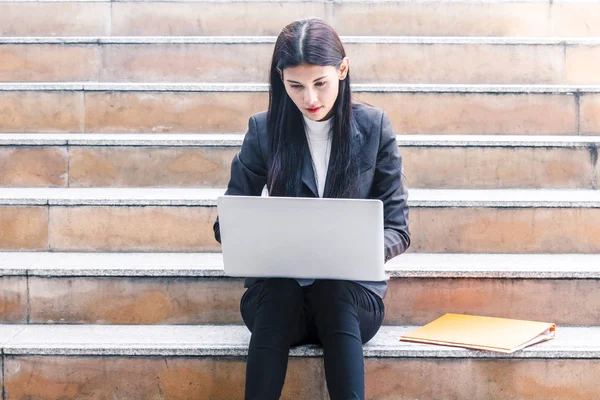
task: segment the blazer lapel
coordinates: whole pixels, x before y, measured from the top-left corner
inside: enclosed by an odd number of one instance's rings
[[[318,191],[316,183],[312,161],[310,152],[307,146],[307,151],[304,152],[302,171],[302,182],[309,188],[312,193],[313,197],[318,197]]]
[[[332,166],[332,160],[334,160],[337,151],[336,147],[332,143],[330,156],[330,160],[328,164],[327,173],[325,182],[324,193],[323,197],[328,197],[330,192],[330,184],[331,186],[330,178]],[[360,136],[360,133],[357,122],[353,119],[350,124],[350,131],[352,137],[356,136]],[[354,115],[353,118],[354,119]]]
[[[329,196],[330,186],[330,177],[331,173],[332,161],[334,158],[335,154],[335,150],[332,144],[331,149],[331,151],[329,160],[325,182],[323,197],[327,197]]]

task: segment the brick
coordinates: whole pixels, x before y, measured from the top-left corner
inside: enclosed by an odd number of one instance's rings
[[[581,148],[550,148],[502,147],[454,147],[450,148],[440,147],[405,147],[401,149],[405,170],[406,183],[409,187],[418,188],[453,189],[465,188],[476,189],[523,188],[594,188],[594,170],[593,157],[589,149]]]
[[[226,148],[204,147],[187,148],[169,147],[165,148],[145,147],[72,147],[70,151],[70,186],[79,187],[226,187],[229,179],[231,161],[240,148]]]
[[[5,382],[7,400],[29,398],[42,399],[98,399],[99,394],[105,399],[117,397],[124,400],[143,399],[240,399],[244,397],[245,363],[238,359],[225,358],[155,357],[5,357]],[[324,373],[321,359],[316,358],[290,359],[282,399],[325,399]]]
[[[45,132],[81,132],[83,128],[84,115],[83,96],[82,92],[48,92],[28,91],[0,92],[0,102],[6,112],[0,113],[0,132],[38,133]]]
[[[0,169],[2,173],[0,176],[0,186],[19,187],[62,187],[67,186],[68,162],[68,153],[66,147],[19,147],[0,147]]]
[[[0,276],[0,323],[27,323],[27,278],[23,276]]]
[[[350,69],[353,82],[365,83],[458,84],[563,84],[565,70],[564,51],[563,46],[552,46],[466,44],[349,44],[345,46],[350,61]]]
[[[566,71],[566,84],[596,84],[600,83],[600,80],[597,73],[600,67],[600,46],[582,46],[567,46],[566,51],[566,62],[567,66]]]
[[[15,251],[26,250],[48,250],[48,211],[47,207],[26,207],[0,206],[0,251],[11,250]]]
[[[0,57],[3,61],[0,71],[0,81],[15,82],[58,82],[81,81],[97,81],[100,66],[99,47],[94,45],[78,45],[25,44],[21,45],[0,45]]]
[[[179,278],[100,278],[96,277],[60,278],[52,278],[30,277],[30,309],[32,323],[86,323],[109,324],[243,324],[239,308],[240,299],[244,291],[243,280],[236,280],[216,278],[195,278],[191,277]]]
[[[538,399],[557,400],[561,399],[584,400],[598,397],[600,393],[593,377],[600,371],[600,360],[562,360],[542,359],[502,360],[468,359],[442,359],[438,360],[424,359],[376,359],[366,361],[366,375],[367,397],[374,400],[393,399],[403,400],[414,399],[496,399],[501,400],[516,399],[531,400]],[[424,378],[433,384],[424,383]]]
[[[87,207],[52,207],[49,230],[50,249],[57,251],[213,251],[218,249],[219,243],[215,241],[212,225],[216,217],[216,207],[99,207],[89,206]]]
[[[596,135],[600,134],[600,94],[588,94],[581,96],[580,102],[580,131],[582,135]]]
[[[550,6],[550,15],[552,26],[552,36],[559,37],[596,37],[600,36],[600,27],[597,21],[600,20],[600,4],[584,0],[580,1],[552,2]]]
[[[550,36],[550,22],[548,5],[527,3],[466,2],[409,2],[335,3],[333,11],[333,23],[339,34],[344,35],[452,36]]]
[[[147,3],[142,7],[138,4],[126,2],[117,2],[112,5],[112,13],[113,35],[122,36],[187,36],[258,35],[277,36],[285,26],[294,20],[312,16],[326,18],[326,11],[328,7],[322,2],[286,2],[274,3],[268,2],[242,2],[230,3],[226,2],[168,3]]]
[[[102,133],[167,132],[193,133],[208,132],[246,132],[248,125],[248,119],[252,114],[266,110],[268,106],[268,93],[222,93],[214,92],[198,93],[178,92],[174,93],[164,92],[100,92],[86,94],[86,131]]]
[[[413,209],[411,216],[411,252],[458,253],[598,253],[600,249],[600,208],[508,208],[504,209],[492,208],[427,208]]]
[[[270,65],[273,49],[273,44],[244,44],[240,45],[220,44],[154,44],[150,45],[109,45],[103,47],[101,81],[111,82],[116,81],[133,82],[268,82]]]
[[[568,95],[530,94],[495,94],[419,93],[357,93],[358,98],[377,107],[384,108],[389,114],[396,133],[415,134],[545,134],[550,135],[577,133],[577,114],[575,97]]]
[[[110,35],[110,18],[111,2],[100,2],[96,3],[90,2],[51,2],[47,3],[41,2],[1,2],[0,7],[0,36],[105,36]]]
[[[428,279],[405,278],[391,280],[385,301],[386,309],[386,325],[423,325],[447,313],[456,313],[552,322],[562,325],[600,325],[600,311],[595,305],[600,303],[600,296],[594,288],[598,285],[598,280],[528,279],[450,279],[442,278]]]

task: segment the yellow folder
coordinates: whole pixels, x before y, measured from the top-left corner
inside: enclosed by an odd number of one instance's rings
[[[556,325],[552,323],[468,315],[449,313],[411,332],[400,337],[400,341],[406,341],[468,348],[493,351],[505,353],[511,353],[520,349],[555,337]]]

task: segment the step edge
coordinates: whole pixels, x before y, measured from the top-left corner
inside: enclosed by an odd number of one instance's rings
[[[245,133],[237,132],[227,133],[169,134],[158,134],[146,133],[138,134],[118,133],[112,134],[92,133],[86,134],[80,133],[66,134],[6,133],[0,134],[0,147],[17,146],[44,146],[113,147],[241,147]],[[535,148],[540,147],[563,148],[585,148],[600,145],[600,135],[596,136],[564,135],[559,136],[549,135],[439,135],[418,135],[396,134],[396,139],[399,147],[496,147],[511,148],[518,147]]]
[[[256,44],[275,44],[277,36],[253,35],[247,35],[169,36],[165,35],[143,36],[94,36],[12,36],[0,37],[0,45],[17,44],[54,44],[61,45],[66,44],[129,45],[138,44],[142,45],[151,44],[218,44],[233,45]],[[380,35],[343,35],[339,37],[344,44],[393,44],[426,45],[436,44],[445,45],[514,45],[537,46],[600,46],[600,38],[590,37],[535,37],[513,36],[506,37],[500,36],[432,36]]]
[[[225,188],[99,188],[0,188],[0,206],[7,206],[166,206],[217,207],[216,199],[225,193]],[[409,189],[408,205],[412,207],[429,208],[451,207],[468,208],[486,207],[496,208],[600,208],[600,191],[593,189]]]
[[[242,325],[226,325],[217,327],[212,325],[164,326],[141,325],[124,327],[122,325],[49,325],[30,324],[0,346],[4,355],[62,355],[77,356],[82,355],[179,356],[246,356],[250,332]],[[578,336],[594,338],[600,337],[600,326],[577,327],[557,326],[557,338],[510,354],[465,349],[446,346],[438,346],[399,341],[399,336],[420,326],[383,326],[373,341],[364,346],[363,352],[366,357],[389,358],[420,358],[424,357],[469,358],[600,358],[600,345],[595,342],[580,344],[574,343],[568,340]],[[106,328],[120,337],[127,337],[126,333],[160,336],[169,331],[169,343],[160,343],[161,339],[157,339],[157,343],[129,343],[122,339],[118,342],[96,344],[101,340],[106,340]],[[69,335],[84,334],[92,340],[94,335],[98,336],[95,343],[52,343],[52,337],[58,333],[63,336]],[[290,353],[291,357],[322,357],[322,347],[313,345],[306,345],[291,349]],[[224,342],[218,343],[208,339],[207,343],[189,342],[190,332],[195,336],[202,336],[202,331],[214,336],[224,330],[230,331]],[[31,338],[46,338],[46,343]],[[183,335],[182,340],[173,340],[178,335]]]
[[[0,276],[75,277],[197,277],[220,278],[236,280],[242,278],[226,276],[223,267],[222,253],[149,253],[39,252],[0,252]],[[469,254],[408,253],[396,258],[386,264],[386,272],[391,279],[406,278],[452,278],[503,279],[600,279],[600,254]],[[150,259],[154,262],[166,257],[170,260],[153,265],[147,265],[145,260]],[[60,268],[54,266],[59,258],[63,264]],[[547,268],[531,268],[539,265]]]
[[[0,83],[0,91],[104,91],[127,92],[137,91],[142,92],[216,92],[220,93],[237,92],[269,92],[269,83],[167,83],[163,82],[157,83],[106,82],[102,83],[94,82],[13,82],[11,83]],[[504,85],[482,84],[459,85],[453,84],[389,84],[355,83],[351,84],[353,92],[360,93],[431,93],[502,94],[571,94],[600,93],[600,85]]]
[[[125,268],[103,269],[71,269],[15,268],[5,269],[0,266],[0,277],[15,277],[19,276],[36,277],[56,277],[69,278],[82,277],[97,278],[101,277],[116,278],[164,278],[183,277],[206,278],[218,278],[230,280],[243,280],[243,278],[227,276],[222,269],[169,269],[165,268],[147,269],[129,269]],[[458,268],[454,271],[442,270],[410,270],[386,269],[386,273],[391,280],[411,278],[428,279],[509,279],[519,280],[523,279],[530,280],[579,280],[600,279],[600,270],[562,271],[523,271],[515,270],[501,271],[473,271]]]

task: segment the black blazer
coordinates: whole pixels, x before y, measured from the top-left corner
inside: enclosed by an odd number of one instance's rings
[[[390,120],[386,112],[380,109],[359,103],[353,103],[353,117],[356,123],[352,124],[352,134],[362,136],[362,143],[357,198],[378,199],[383,202],[384,212],[384,251],[386,261],[406,251],[410,244],[410,239],[408,223],[409,209],[407,203],[408,192],[404,184],[402,160]],[[231,165],[231,176],[225,195],[249,195],[260,196],[266,183],[268,143],[267,134],[267,111],[253,115],[249,120],[247,132],[244,139],[241,150],[234,158]],[[306,197],[319,197],[310,154],[307,150],[304,157],[301,196]],[[216,240],[221,242],[218,217],[213,227]],[[323,197],[327,197],[330,171],[328,170]]]

